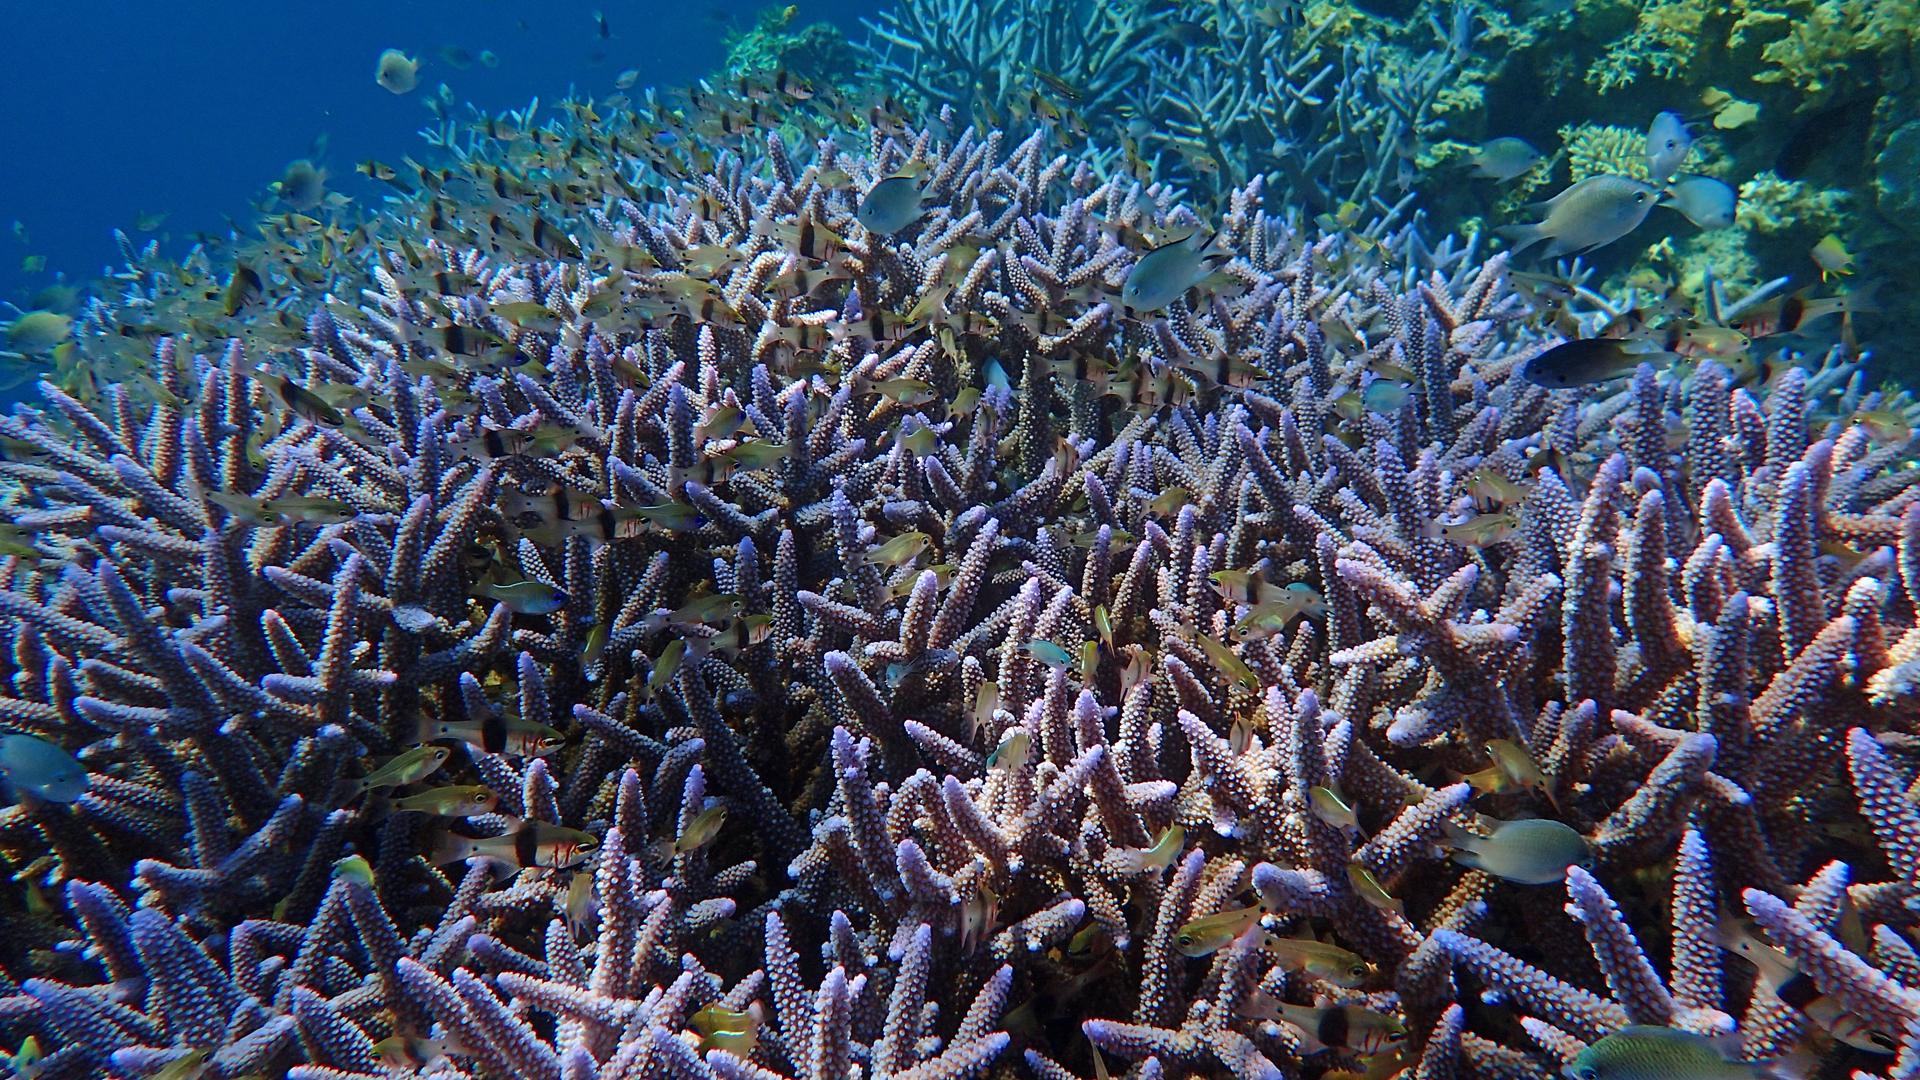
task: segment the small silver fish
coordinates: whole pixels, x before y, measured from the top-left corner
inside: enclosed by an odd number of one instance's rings
[[[1735,189],[1716,178],[1692,174],[1680,174],[1667,186],[1662,204],[1677,209],[1695,225],[1704,229],[1718,229],[1731,227],[1735,223],[1737,196]]]
[[[376,73],[376,82],[382,87],[395,94],[406,94],[417,87],[418,60],[409,58],[398,49],[388,49],[381,54]]]
[[[1677,113],[1664,111],[1656,115],[1649,128],[1645,151],[1651,177],[1657,183],[1665,183],[1671,179],[1685,161],[1693,146],[1693,138],[1684,119]]]
[[[1543,160],[1543,155],[1523,139],[1507,136],[1489,140],[1469,155],[1468,160],[1475,176],[1488,177],[1502,182],[1510,180],[1531,170]]]
[[[14,734],[0,738],[0,771],[14,787],[51,802],[72,803],[89,788],[88,772],[71,754],[52,742],[32,735]]]
[[[1198,244],[1198,232],[1184,238],[1166,243],[1142,255],[1129,272],[1122,289],[1122,303],[1134,312],[1145,313],[1160,310],[1184,294],[1216,266],[1231,257],[1225,253],[1212,252],[1214,238]]]
[[[1478,836],[1451,822],[1442,822],[1456,862],[1520,884],[1548,884],[1563,881],[1570,866],[1591,867],[1593,859],[1592,851],[1584,837],[1568,825],[1548,819],[1526,819],[1498,823],[1491,837]]]
[[[922,191],[914,176],[896,175],[881,181],[867,192],[856,213],[858,221],[871,232],[882,235],[889,235],[903,229],[921,216]]]
[[[1504,226],[1497,231],[1513,241],[1515,255],[1538,242],[1548,242],[1541,256],[1547,259],[1597,248],[1621,238],[1640,225],[1659,198],[1660,188],[1626,176],[1603,174],[1582,179],[1538,207],[1547,211],[1546,219],[1536,224]]]

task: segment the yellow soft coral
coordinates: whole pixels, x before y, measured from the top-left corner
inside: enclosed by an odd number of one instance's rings
[[[1645,155],[1646,136],[1644,132],[1624,127],[1592,124],[1566,125],[1559,132],[1566,153],[1573,183],[1600,174],[1624,175],[1644,181],[1648,179],[1648,165]]]
[[[1801,181],[1784,180],[1771,171],[1764,171],[1740,185],[1735,222],[1742,229],[1763,233],[1773,233],[1804,226],[1810,229],[1831,229],[1839,224],[1848,193],[1840,190],[1811,188]]]

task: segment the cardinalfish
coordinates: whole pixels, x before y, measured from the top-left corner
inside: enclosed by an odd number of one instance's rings
[[[208,501],[224,509],[237,521],[259,527],[276,527],[300,522],[318,524],[338,524],[353,521],[358,513],[350,504],[340,500],[322,497],[289,496],[271,499],[264,499],[224,492],[207,492],[206,497]]]
[[[519,868],[539,867],[563,869],[585,862],[599,848],[599,838],[584,831],[533,821],[519,821],[506,833],[495,837],[475,838],[447,832],[436,841],[430,859],[436,865],[445,865],[476,856],[484,857]]]
[[[1913,437],[1913,426],[1903,414],[1888,410],[1866,410],[1854,414],[1850,419],[1851,423],[1862,428],[1876,441],[1886,443],[1905,443]]]
[[[1797,332],[1815,321],[1834,314],[1853,314],[1877,311],[1869,290],[1825,298],[1808,298],[1806,289],[1784,297],[1778,297],[1742,311],[1732,322],[1732,326],[1752,339]]]
[[[703,625],[712,626],[723,624],[744,612],[744,599],[737,594],[721,593],[702,598],[675,610],[657,609],[643,618],[642,625],[648,633],[679,626]]]
[[[1224,947],[1258,922],[1265,912],[1257,906],[1224,911],[1195,919],[1179,927],[1173,939],[1176,950],[1189,958],[1208,955]]]
[[[1288,1004],[1257,988],[1242,1007],[1243,1014],[1252,1018],[1285,1022],[1300,1031],[1303,1051],[1312,1053],[1330,1049],[1350,1051],[1362,1055],[1376,1054],[1399,1045],[1407,1039],[1404,1026],[1393,1017],[1353,1005],[1338,1005],[1318,1008]]]
[[[421,746],[401,753],[370,773],[359,782],[358,791],[365,791],[402,786],[418,782],[438,771],[450,756],[451,750],[441,746]]]
[[[1518,535],[1519,519],[1515,514],[1504,512],[1479,514],[1465,521],[1452,523],[1431,522],[1427,531],[1430,537],[1443,539],[1462,547],[1483,548],[1513,541]]]
[[[440,739],[454,739],[490,753],[501,753],[517,757],[543,757],[558,751],[565,743],[564,735],[555,729],[529,720],[505,717],[489,710],[487,717],[460,721],[421,717],[416,734],[422,743]]]
[[[1294,971],[1300,971],[1331,985],[1349,989],[1359,987],[1366,979],[1368,971],[1365,961],[1355,954],[1331,944],[1314,940],[1310,937],[1284,938],[1270,933],[1261,935],[1261,948],[1281,966]]]
[[[969,739],[976,737],[979,731],[989,723],[1000,706],[999,686],[996,680],[982,680],[977,690],[969,716]]]
[[[685,639],[675,639],[664,648],[659,656],[653,663],[646,685],[649,697],[657,695],[667,688],[681,664],[688,649]]]
[[[923,532],[909,532],[893,538],[860,556],[863,563],[878,565],[890,569],[896,569],[916,562],[931,544],[931,537]]]
[[[943,563],[920,568],[913,573],[904,576],[899,580],[889,586],[888,592],[891,599],[909,595],[916,587],[921,573],[928,572],[934,573],[938,591],[945,591],[951,584],[955,566]]]
[[[415,812],[437,817],[468,817],[492,813],[498,803],[498,795],[492,789],[478,785],[456,785],[436,788],[392,801],[391,805],[393,812]]]
[[[1183,850],[1185,834],[1185,828],[1176,823],[1163,830],[1150,848],[1120,848],[1113,851],[1114,860],[1123,876],[1131,876],[1151,871],[1158,871],[1165,868],[1178,858]]]
[[[1322,595],[1309,584],[1296,582],[1278,590],[1263,590],[1260,601],[1232,628],[1231,637],[1240,642],[1263,640],[1281,633],[1297,617],[1322,618],[1331,610]]]
[[[960,945],[963,955],[970,955],[992,932],[998,921],[1000,896],[984,885],[978,885],[968,891],[961,904],[962,922],[960,936]]]
[[[1874,1029],[1861,1017],[1847,1010],[1845,1004],[1834,995],[1824,994],[1786,953],[1759,940],[1750,926],[1740,920],[1723,919],[1718,928],[1721,947],[1740,955],[1755,965],[1760,981],[1780,1000],[1801,1013],[1846,1045],[1873,1053],[1892,1054],[1899,1050],[1899,1040],[1888,1032]]]
[[[1466,489],[1473,500],[1475,507],[1485,514],[1522,504],[1528,491],[1528,487],[1510,480],[1490,466],[1481,466],[1466,478]]]

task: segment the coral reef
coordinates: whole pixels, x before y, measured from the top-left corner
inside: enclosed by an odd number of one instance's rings
[[[84,312],[75,345],[103,358],[154,339],[139,380],[42,387],[44,404],[0,419],[7,549],[0,567],[0,724],[77,754],[90,786],[71,803],[33,794],[31,762],[4,759],[22,801],[0,812],[0,847],[16,884],[0,949],[0,1037],[35,1076],[820,1080],[1094,1076],[1274,1078],[1333,1070],[1540,1079],[1629,1023],[1729,1036],[1751,1061],[1808,1045],[1837,1067],[1918,1060],[1920,820],[1908,798],[1920,684],[1920,471],[1910,467],[1912,404],[1874,394],[1845,350],[1754,385],[1711,362],[1554,392],[1519,374],[1556,341],[1548,317],[1596,329],[1625,315],[1580,277],[1556,311],[1516,294],[1506,258],[1402,224],[1313,232],[1253,177],[1207,222],[1170,195],[1051,148],[1046,131],[872,129],[863,154],[769,135],[701,160],[692,141],[638,169],[630,146],[661,144],[653,118],[576,101],[555,121],[486,116],[369,225],[271,218],[219,276],[130,247],[122,297]],[[1140,245],[1208,226],[1232,258],[1159,313],[1121,310]],[[1785,993],[1721,957],[1721,909],[1752,919],[1745,933],[1818,993]],[[901,176],[917,178],[920,216],[885,237],[859,225],[862,197]],[[1542,867],[1496,825],[1537,818],[1579,851]],[[1759,315],[1769,294],[1706,290],[1714,319]],[[449,750],[418,776],[387,760],[424,741]],[[483,807],[429,802],[484,785]]]

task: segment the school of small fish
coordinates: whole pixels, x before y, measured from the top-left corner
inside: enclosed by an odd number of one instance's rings
[[[1729,295],[1610,289],[1581,265],[1520,268],[1618,243],[1664,205],[1703,230],[1732,227],[1736,192],[1690,167],[1695,124],[1662,111],[1646,135],[1647,180],[1604,173],[1568,186],[1498,254],[1375,224],[1356,202],[1308,217],[1249,186],[1204,206],[1048,142],[934,123],[884,94],[855,99],[776,70],[658,100],[571,98],[544,113],[446,110],[463,149],[358,170],[393,193],[374,208],[337,196],[317,153],[290,163],[255,222],[177,257],[129,242],[120,295],[9,320],[8,352],[46,359],[40,403],[0,418],[0,856],[9,868],[0,956],[0,1053],[17,1076],[786,1080],[1278,1076],[1649,1080],[1886,1072],[1920,1056],[1920,814],[1907,794],[1920,757],[1916,402],[1867,385],[1851,326],[1874,302],[1836,236],[1807,253],[1823,279]],[[1524,184],[1549,158],[1510,135],[1463,156],[1475,184]],[[1165,18],[1154,39],[1193,51],[1229,45],[1206,22]],[[418,89],[422,59],[389,49],[375,81],[396,95]],[[595,41],[633,33],[619,11],[592,14]],[[489,63],[450,43],[433,63]]]

